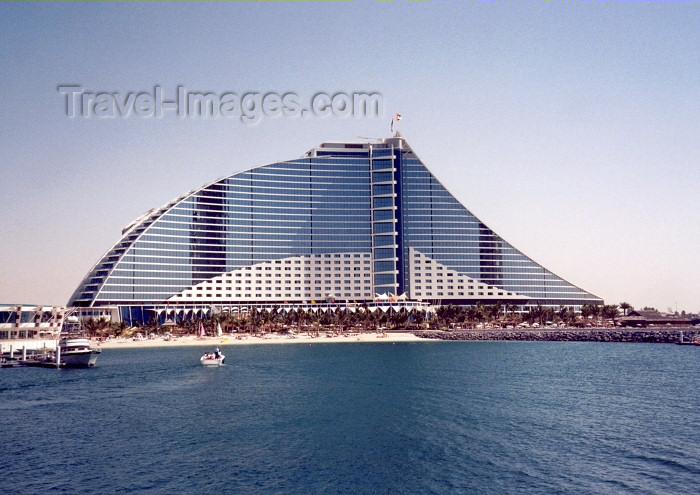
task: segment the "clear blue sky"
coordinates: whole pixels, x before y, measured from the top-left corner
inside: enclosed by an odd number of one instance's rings
[[[217,178],[269,162],[296,157],[323,141],[388,136],[391,117],[397,111],[404,117],[397,126],[426,164],[462,203],[510,243],[557,274],[610,302],[700,312],[700,28],[700,6],[695,2],[543,2],[237,3],[102,4],[0,3],[0,169],[3,187],[0,221],[0,302],[63,304],[92,265],[119,239],[122,227],[147,210]],[[67,118],[59,84],[78,84],[87,90],[125,93],[151,91],[158,84],[170,98],[178,86],[210,92],[295,92],[303,99],[318,93],[373,91],[383,94],[384,118],[268,118],[253,126],[226,118]]]

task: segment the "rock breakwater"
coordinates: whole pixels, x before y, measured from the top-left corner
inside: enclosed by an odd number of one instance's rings
[[[680,343],[681,331],[685,342],[691,341],[696,338],[700,338],[700,330],[684,328],[628,329],[620,328],[608,329],[604,328],[590,329],[571,329],[517,329],[503,330],[499,329],[473,330],[431,330],[414,333],[418,337],[430,339],[449,340],[502,340],[525,341],[574,341],[597,342],[636,342],[659,343]]]

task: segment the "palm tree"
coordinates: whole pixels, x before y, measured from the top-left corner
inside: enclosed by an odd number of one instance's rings
[[[416,308],[413,308],[410,312],[410,318],[412,322],[417,328],[421,328],[423,324],[425,318],[425,314],[424,311]]]
[[[329,313],[327,312],[321,312],[321,313],[318,319],[319,324],[323,326],[324,327],[326,327],[330,326],[333,321],[333,319]]]
[[[375,330],[376,326],[377,317],[376,312],[373,312],[368,309],[363,313],[363,325],[365,330]]]
[[[506,316],[506,323],[516,325],[522,321],[522,319],[516,312],[517,306],[512,304],[506,304],[504,309]]]
[[[619,312],[618,307],[617,305],[606,305],[601,308],[601,316],[604,318],[613,320],[619,316]]]
[[[110,329],[114,334],[117,337],[121,336],[128,327],[127,326],[126,322],[122,321],[118,322],[112,322],[110,325]]]
[[[293,309],[292,309],[284,316],[283,320],[283,324],[290,329],[296,325],[298,327],[299,316],[300,310],[299,312]]]
[[[566,326],[572,326],[575,321],[575,312],[569,307],[565,306],[560,309],[558,316],[561,320]]]
[[[465,323],[466,322],[468,317],[468,313],[466,309],[464,307],[458,306],[457,307],[456,313],[453,320],[453,321],[456,325],[458,323],[460,327],[464,328],[466,326]]]
[[[386,326],[388,322],[388,314],[384,312],[380,311],[378,311],[377,319],[376,321],[379,326]]]
[[[626,302],[623,302],[619,304],[620,309],[624,310],[623,311],[623,316],[627,316],[628,312],[634,310],[633,306]]]
[[[466,317],[464,309],[461,307],[450,304],[446,306],[442,306],[437,309],[436,314],[438,321],[443,327],[448,328],[454,323],[458,321],[463,321]]]
[[[339,332],[342,333],[344,332],[345,326],[348,320],[348,316],[346,311],[338,307],[334,314],[334,324],[339,328]]]
[[[225,333],[230,333],[231,331],[231,327],[233,319],[233,315],[227,311],[225,312],[221,312],[220,315],[220,323],[222,327],[222,331]]]
[[[475,318],[479,323],[481,323],[488,319],[489,315],[489,311],[488,309],[483,303],[479,302],[476,307],[476,311]]]
[[[405,328],[405,325],[408,320],[409,316],[407,312],[403,308],[399,311],[394,311],[389,317],[393,328]]]
[[[276,332],[279,331],[279,325],[284,322],[285,318],[279,310],[278,306],[274,305],[271,309],[269,315],[269,323],[272,331]],[[296,313],[293,309],[292,311],[296,316]]]
[[[498,320],[499,316],[501,315],[501,311],[503,306],[501,302],[499,301],[491,305],[488,309],[488,315],[492,322]]]
[[[237,312],[232,315],[231,316],[231,321],[232,323],[235,327],[237,332],[241,330],[242,327],[244,331],[245,330],[245,326],[246,316],[244,316],[242,312]]]
[[[103,330],[109,327],[109,322],[103,317],[97,318],[89,317],[82,321],[83,326],[89,337],[97,336],[102,333]]]
[[[270,311],[263,309],[258,313],[263,331],[264,334],[266,330],[270,332],[272,331],[271,324],[274,318]]]
[[[477,308],[472,306],[472,307],[468,308],[466,312],[466,320],[471,328],[475,328],[475,323],[478,319],[478,314],[479,312]]]
[[[195,334],[198,328],[200,320],[201,321],[198,317],[194,319],[184,321],[181,326],[184,332],[184,334]]]
[[[305,310],[298,310],[298,328],[300,332],[303,327],[307,327],[307,332],[310,324],[313,318],[313,313],[309,310],[303,311]]]
[[[256,332],[261,322],[260,314],[257,309],[254,307],[250,309],[247,315],[246,320],[250,325],[252,332]]]
[[[591,305],[583,305],[581,309],[581,314],[584,319],[590,317],[588,316],[593,317],[597,315],[597,306]]]
[[[535,307],[529,307],[527,315],[526,313],[525,319],[531,324],[535,322],[541,325],[545,324],[547,321],[551,321],[554,317],[554,308],[544,307],[539,304]]]

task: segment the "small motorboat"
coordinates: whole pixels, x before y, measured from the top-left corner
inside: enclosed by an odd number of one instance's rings
[[[200,359],[200,363],[204,366],[223,366],[225,359],[225,354],[224,356],[217,347],[213,353],[206,352]]]

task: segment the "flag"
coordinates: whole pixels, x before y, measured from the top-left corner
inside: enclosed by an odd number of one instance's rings
[[[391,122],[391,131],[393,134],[394,125],[395,120],[397,123],[402,118],[401,114],[395,113],[395,115]]]

